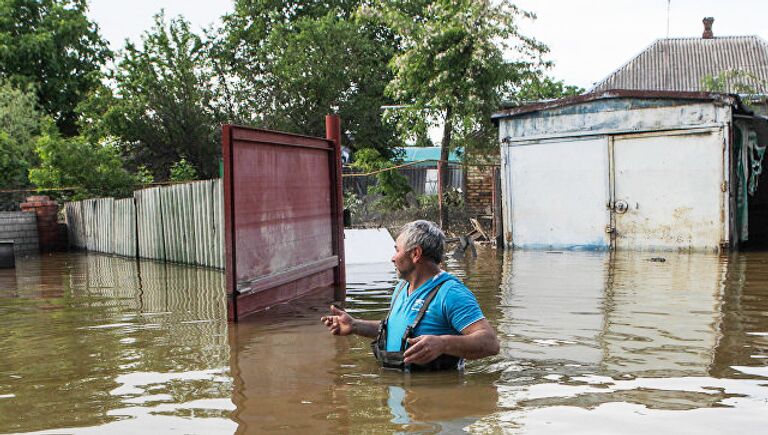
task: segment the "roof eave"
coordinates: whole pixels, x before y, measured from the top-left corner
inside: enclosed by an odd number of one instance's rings
[[[592,93],[588,93],[556,100],[534,103],[500,111],[490,117],[496,123],[500,119],[562,107],[604,99],[631,98],[675,99],[688,100],[710,101],[721,102],[722,104],[734,106],[739,113],[753,114],[743,105],[738,95],[734,94],[715,93],[707,92],[673,91],[634,90],[628,89],[613,89]]]

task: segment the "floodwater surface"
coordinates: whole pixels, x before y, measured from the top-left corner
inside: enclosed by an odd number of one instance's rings
[[[478,259],[449,260],[445,268],[462,278],[474,292],[503,344],[499,356],[469,362],[464,373],[405,374],[378,369],[366,339],[330,336],[319,321],[328,301],[308,300],[299,305],[279,306],[236,325],[226,323],[223,273],[214,270],[81,253],[51,255],[17,260],[16,270],[0,270],[0,433],[311,433],[529,433],[533,434],[594,433],[764,433],[768,424],[768,253],[744,253],[727,255],[653,253],[500,252],[480,248]],[[395,275],[389,265],[349,265],[347,307],[356,316],[377,320],[385,314]]]

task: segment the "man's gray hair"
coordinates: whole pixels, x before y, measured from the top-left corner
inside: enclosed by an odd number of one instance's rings
[[[422,247],[423,256],[434,261],[436,263],[441,263],[444,252],[445,236],[442,230],[433,222],[425,220],[418,220],[405,224],[402,228],[400,234],[403,237],[404,249],[408,251],[418,246]]]

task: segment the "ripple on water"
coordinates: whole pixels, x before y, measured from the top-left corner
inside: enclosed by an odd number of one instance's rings
[[[764,272],[768,254],[742,253],[729,256],[666,253],[664,264],[647,261],[648,255],[639,253],[505,252],[481,248],[476,259],[451,259],[446,266],[472,288],[501,341],[501,355],[468,363],[465,373],[405,375],[379,369],[370,356],[369,339],[330,336],[319,322],[330,301],[313,301],[276,307],[235,326],[226,322],[221,271],[95,255],[67,254],[21,260],[16,271],[0,271],[0,322],[11,332],[0,337],[0,432],[194,432],[198,433],[327,432],[422,432],[607,433],[689,432],[694,433],[758,433],[765,427],[768,398],[768,273]],[[348,269],[347,309],[357,316],[376,320],[385,314],[396,277],[390,263]]]

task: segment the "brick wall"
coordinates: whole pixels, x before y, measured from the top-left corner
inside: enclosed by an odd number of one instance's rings
[[[467,206],[470,212],[475,215],[492,215],[493,183],[493,167],[474,167],[470,166],[467,170],[466,189],[466,194]]]
[[[35,213],[37,222],[37,233],[39,248],[39,252],[50,252],[62,250],[66,245],[62,242],[62,231],[57,221],[57,216],[59,207],[57,202],[52,200],[47,196],[29,196],[26,202],[20,204],[21,210],[25,212],[31,212]]]
[[[21,255],[35,253],[39,253],[37,222],[36,216],[34,212],[9,212],[0,212],[0,240],[10,240],[14,241],[14,250],[17,255]]]

